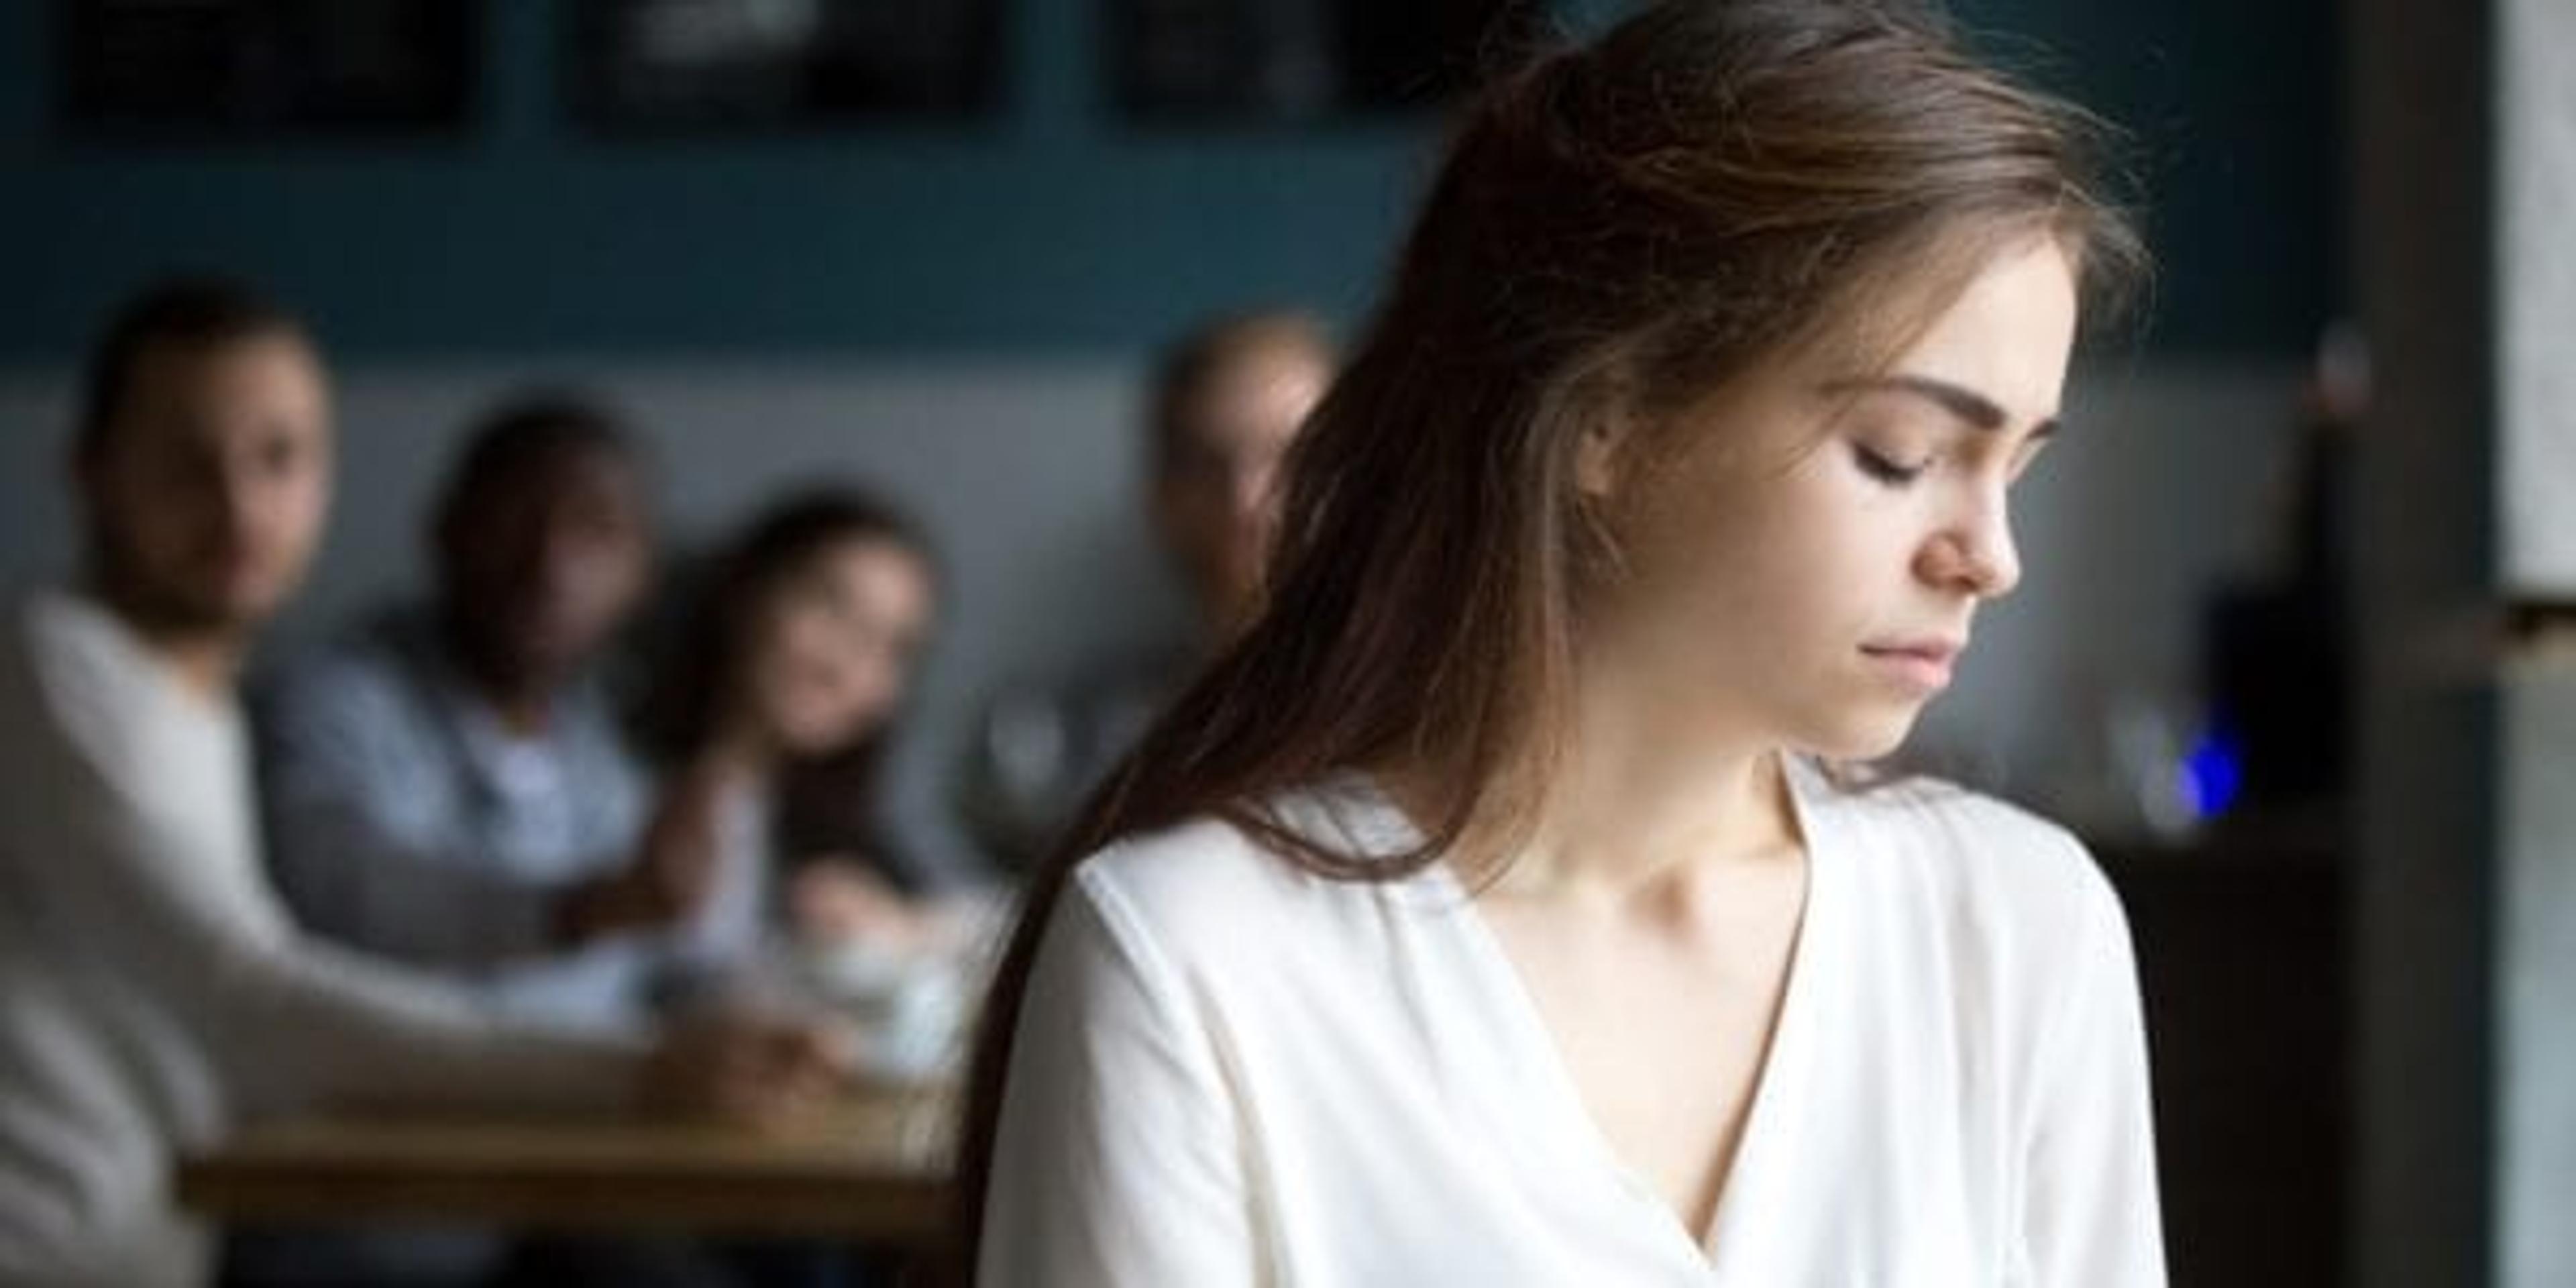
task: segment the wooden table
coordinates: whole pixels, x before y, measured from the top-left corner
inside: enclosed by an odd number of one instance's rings
[[[946,1099],[930,1092],[865,1093],[793,1128],[768,1133],[704,1123],[326,1117],[280,1121],[251,1128],[214,1151],[182,1160],[176,1182],[181,1204],[216,1221],[363,1224],[382,1221],[449,1220],[521,1229],[812,1237],[880,1245],[920,1245],[935,1237],[945,1204]]]

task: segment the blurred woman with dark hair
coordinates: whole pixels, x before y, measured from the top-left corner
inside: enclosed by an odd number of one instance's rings
[[[1376,318],[1295,448],[1265,609],[1164,717],[1043,870],[986,1010],[959,1185],[964,1249],[985,1284],[2161,1284],[2163,1270],[2139,1001],[2122,910],[2074,837],[2014,808],[1941,783],[1863,781],[1948,680],[1978,610],[2017,582],[2008,493],[2054,431],[2082,298],[2141,265],[2136,240],[2087,175],[2087,118],[1980,65],[1933,11],[1898,0],[1673,0],[1493,85],[1459,128]]]
[[[766,510],[714,560],[646,709],[646,736],[675,780],[653,825],[654,839],[704,855],[697,873],[708,893],[679,937],[698,974],[720,977],[747,963],[778,915],[806,942],[861,945],[879,956],[938,951],[965,935],[962,914],[942,903],[909,897],[871,855],[800,856],[785,890],[770,876],[780,848],[776,818],[782,792],[800,766],[832,764],[834,790],[867,798],[910,682],[915,659],[934,626],[938,598],[936,561],[922,532],[895,507],[863,491],[844,487],[805,493]],[[863,817],[873,804],[863,798],[842,812]]]

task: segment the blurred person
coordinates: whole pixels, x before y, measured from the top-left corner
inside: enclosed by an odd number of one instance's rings
[[[905,513],[865,489],[830,485],[794,495],[766,507],[712,557],[682,609],[642,709],[645,738],[669,783],[648,844],[705,854],[712,895],[675,927],[672,959],[660,982],[664,1004],[681,1011],[837,1005],[852,1000],[816,978],[815,964],[867,959],[889,982],[938,970],[980,943],[989,918],[976,887],[903,865],[876,838],[877,774],[939,612],[939,569],[926,535]],[[934,1017],[937,1032],[906,1032],[879,1019],[861,1024],[855,1058],[867,1075],[913,1078],[932,1073],[956,1026],[953,1014]],[[838,837],[861,844],[819,853],[797,852],[778,823],[787,794],[797,787],[837,792]],[[736,1251],[762,1268],[757,1283],[836,1282],[843,1265],[831,1250],[790,1243]],[[892,1282],[893,1266],[880,1266],[867,1282]]]
[[[749,960],[775,925],[806,941],[862,940],[894,952],[941,951],[963,934],[960,906],[894,877],[880,853],[781,856],[775,814],[786,775],[798,764],[832,757],[846,768],[838,781],[861,813],[921,650],[934,627],[938,605],[937,569],[926,540],[908,517],[865,491],[841,486],[790,497],[757,516],[715,559],[650,698],[647,727],[660,757],[694,811],[665,813],[655,827],[710,851],[724,897],[711,902],[682,926],[683,950],[698,959],[700,975],[717,980]],[[787,882],[772,881],[784,858],[795,861]]]
[[[613,1033],[648,1025],[655,980],[672,967],[676,927],[714,898],[713,852],[681,841],[645,845],[645,819],[658,806],[619,720],[601,660],[652,584],[654,556],[647,462],[628,428],[605,406],[570,393],[539,392],[508,399],[477,422],[433,505],[427,535],[434,575],[429,600],[383,611],[328,647],[272,670],[252,704],[272,876],[296,921],[321,937],[436,972],[510,1015]],[[327,1278],[464,1284],[493,1274],[511,1249],[496,1233],[458,1228],[360,1232],[264,1228],[239,1234],[226,1254],[229,1277],[246,1282]],[[657,803],[670,813],[695,809],[682,783]],[[542,1247],[519,1252],[567,1265],[576,1254]]]
[[[514,1023],[427,979],[304,937],[267,886],[236,677],[256,631],[300,582],[322,527],[330,490],[332,435],[328,386],[319,355],[296,319],[237,284],[186,278],[150,289],[118,314],[91,355],[70,465],[86,539],[80,581],[19,603],[0,632],[0,1282],[153,1287],[202,1283],[209,1269],[206,1231],[171,1205],[173,1155],[213,1144],[247,1116],[317,1104],[423,1109],[468,1107],[597,1114],[645,1107],[763,1117],[791,1111],[835,1085],[841,1057],[819,1030],[740,1017],[671,1031],[657,1042]]]
[[[1155,536],[1187,593],[1193,629],[1189,638],[1139,657],[1124,658],[1057,689],[1013,691],[996,700],[981,722],[966,771],[966,812],[981,843],[1010,869],[1028,868],[1186,678],[1249,622],[1259,602],[1262,572],[1277,520],[1280,464],[1333,377],[1334,350],[1321,325],[1301,313],[1266,310],[1213,320],[1183,335],[1158,360],[1147,419],[1148,507]]]
[[[1333,378],[1334,352],[1319,323],[1299,313],[1261,312],[1206,323],[1180,339],[1160,360],[1150,415],[1150,508],[1157,535],[1186,582],[1198,620],[1198,655],[1209,655],[1248,624],[1259,601],[1262,576],[1278,517],[1278,479],[1282,461]]]
[[[436,589],[428,601],[382,613],[328,648],[275,669],[254,702],[265,813],[276,882],[299,922],[325,937],[455,976],[511,1012],[612,1029],[645,1019],[648,983],[668,936],[708,895],[708,856],[683,846],[641,844],[653,797],[602,675],[602,656],[652,583],[653,548],[646,468],[628,431],[603,407],[566,395],[535,395],[508,402],[478,423],[435,504],[429,534]]]
[[[2009,493],[2053,433],[2082,303],[2144,255],[2088,177],[2088,118],[1981,65],[1933,8],[1883,0],[1667,0],[1489,86],[1458,128],[1371,329],[1296,448],[1266,607],[1160,720],[1040,874],[986,1007],[956,1186],[965,1268],[983,1284],[1992,1284],[2148,1288],[2165,1282],[2140,1000],[2123,911],[2079,841],[2051,823],[1950,784],[1869,776],[1947,681],[1979,611],[2018,582]]]

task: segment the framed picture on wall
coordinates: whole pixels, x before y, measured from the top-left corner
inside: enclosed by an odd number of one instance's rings
[[[169,141],[345,136],[460,135],[468,126],[481,33],[481,5],[460,0],[57,0],[58,112],[69,134]]]
[[[1116,109],[1129,120],[1155,124],[1298,124],[1434,108],[1477,82],[1486,68],[1535,39],[1548,11],[1542,0],[1114,0],[1109,0],[1109,80]]]
[[[900,121],[964,121],[989,115],[1000,102],[1001,0],[562,0],[567,23],[566,97],[572,117],[590,132],[613,135],[712,132],[788,132]]]

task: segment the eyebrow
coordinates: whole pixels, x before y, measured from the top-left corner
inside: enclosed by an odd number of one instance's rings
[[[1909,394],[1933,403],[1956,418],[1976,428],[1988,431],[2001,431],[2011,420],[2005,409],[1991,399],[1967,387],[1932,377],[1903,372],[1880,376],[1843,378],[1826,383],[1827,393],[1863,393],[1887,391]],[[2057,416],[2042,419],[2028,435],[2035,440],[2055,435],[2061,423]]]

